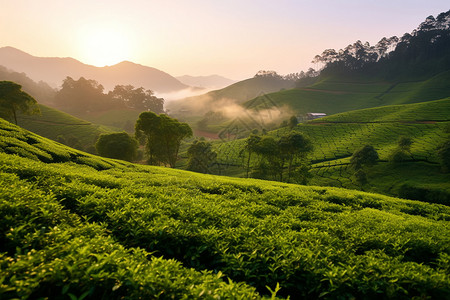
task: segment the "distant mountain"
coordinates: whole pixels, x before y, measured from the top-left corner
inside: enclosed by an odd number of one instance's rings
[[[8,68],[17,72],[24,72],[32,79],[36,81],[44,81],[54,87],[58,87],[67,76],[77,79],[83,77],[96,80],[104,86],[107,91],[113,89],[115,85],[122,84],[130,84],[136,87],[142,87],[153,90],[158,93],[166,93],[180,91],[189,87],[170,75],[157,69],[125,61],[112,66],[98,67],[85,64],[72,58],[42,57],[36,57],[12,47],[2,47],[0,50],[0,64]]]
[[[186,75],[177,77],[176,78],[183,83],[190,86],[203,88],[208,89],[218,89],[223,88],[232,84],[236,82],[235,80],[229,79],[218,75],[200,76],[195,76]]]

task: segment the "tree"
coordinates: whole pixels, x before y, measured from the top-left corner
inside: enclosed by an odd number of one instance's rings
[[[192,130],[187,123],[182,123],[175,119],[164,114],[158,115],[152,112],[144,112],[140,114],[135,126],[135,135],[138,140],[145,139],[146,141],[146,147],[149,158],[148,162],[155,165],[166,164],[173,168],[176,162],[181,141],[185,138],[192,136]]]
[[[148,157],[148,163],[152,165],[156,165],[160,164],[160,159],[159,159],[162,155],[162,148],[160,145],[159,135],[160,135],[160,120],[159,116],[154,113],[149,112],[141,113],[135,125],[135,136],[137,140],[141,141],[142,144],[145,144]]]
[[[187,169],[191,171],[203,173],[210,173],[210,168],[216,161],[217,153],[212,150],[212,145],[208,142],[203,139],[200,140],[197,140],[192,143],[188,149],[187,152],[189,158],[188,161]]]
[[[396,163],[402,162],[411,159],[411,155],[410,150],[412,143],[413,143],[411,137],[401,136],[398,141],[398,145],[389,156],[389,161]]]
[[[252,134],[247,138],[245,142],[244,151],[248,153],[246,168],[246,176],[248,179],[249,175],[250,165],[252,153],[253,153],[257,152],[257,148],[260,141],[261,141],[261,137],[255,134]]]
[[[288,125],[291,130],[297,126],[298,122],[298,120],[296,116],[291,116],[289,120]]]
[[[283,160],[286,159],[288,163],[288,181],[290,180],[292,171],[293,164],[295,159],[303,159],[306,157],[307,153],[313,150],[312,142],[304,135],[298,132],[293,132],[281,137],[278,143],[279,145],[279,150],[280,156]]]
[[[281,156],[279,154],[279,148],[278,141],[271,136],[263,136],[256,146],[255,144],[254,152],[260,156],[260,161],[252,174],[258,178],[262,178],[262,179],[270,177],[276,179],[277,175],[279,176],[279,180],[282,181],[282,168],[283,168]]]
[[[369,145],[366,145],[361,148],[356,150],[353,154],[350,160],[350,164],[352,165],[355,170],[360,170],[364,166],[368,166],[376,164],[379,158],[377,151],[375,150],[373,146]]]
[[[26,114],[33,114],[40,113],[39,107],[36,100],[28,94],[21,90],[21,85],[10,81],[0,81],[0,115],[5,116],[9,118],[13,118],[16,125],[17,125],[17,113],[20,112]]]
[[[98,154],[105,157],[124,160],[128,161],[132,161],[135,157],[137,152],[138,143],[135,139],[125,132],[120,133],[104,134],[100,135],[95,145]]]

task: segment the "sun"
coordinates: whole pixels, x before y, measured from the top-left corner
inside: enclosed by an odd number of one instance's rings
[[[130,60],[131,52],[131,44],[130,40],[124,32],[125,31],[112,27],[104,27],[96,27],[86,28],[82,34],[80,40],[80,49],[82,60],[86,63],[100,67],[113,65],[125,60]]]

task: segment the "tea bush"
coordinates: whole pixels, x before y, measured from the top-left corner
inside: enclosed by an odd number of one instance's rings
[[[449,259],[450,255],[450,207],[330,187],[307,187],[274,182],[213,176],[157,167],[135,165],[74,152],[70,161],[49,163],[9,153],[0,147],[0,270],[0,298],[78,297],[101,298],[234,298],[249,299],[274,296],[295,299],[324,297],[332,299],[351,298],[379,298],[396,299],[427,298],[444,299],[450,297]],[[19,130],[17,137],[34,136]],[[79,160],[80,154],[89,157],[89,162]]]

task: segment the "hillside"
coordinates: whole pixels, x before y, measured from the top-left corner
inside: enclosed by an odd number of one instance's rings
[[[331,299],[344,298],[368,298],[409,299],[414,297],[444,299],[449,297],[450,209],[446,206],[405,200],[335,188],[309,187],[264,181],[239,179],[198,174],[166,168],[143,166],[97,157],[62,146],[17,127],[0,119],[0,254],[1,298],[80,297],[117,299],[122,298],[184,298],[219,297],[224,298],[259,299],[261,295],[294,299],[326,297]]]
[[[12,71],[0,65],[0,81],[11,81],[21,85],[23,90],[37,100],[38,103],[49,105],[53,104],[56,91],[54,88],[52,88],[46,83],[42,81],[36,82],[34,81],[25,74]]]
[[[102,125],[95,124],[75,117],[58,110],[43,105],[39,105],[41,111],[40,115],[29,115],[18,114],[18,125],[39,135],[69,145],[78,149],[93,151],[96,151],[93,147],[97,139],[100,134],[109,133],[120,131],[120,129],[116,129]]]
[[[314,84],[307,87],[287,90],[273,93],[253,99],[243,104],[245,106],[254,109],[258,109],[258,107],[267,107],[271,102],[273,107],[278,107],[287,106],[291,108],[294,114],[305,114],[309,112],[322,112],[328,115],[360,109],[395,104],[404,104],[429,101],[441,99],[450,96],[450,71],[446,71],[425,80],[417,81],[394,82],[380,81],[373,79],[369,80],[341,77],[331,77],[325,78]],[[272,99],[268,104],[267,98]]]
[[[111,90],[117,85],[126,85],[130,84],[136,87],[143,87],[159,93],[165,93],[178,91],[189,88],[174,77],[160,70],[126,61],[117,64],[112,66],[98,67],[84,64],[72,58],[40,57],[36,57],[12,47],[2,47],[0,50],[0,65],[17,72],[24,72],[35,81],[44,81],[55,87],[59,87],[68,75],[76,80],[80,77],[96,80],[104,86],[106,90]]]
[[[313,142],[314,150],[309,157],[312,163],[312,168],[311,172],[314,176],[310,183],[316,185],[327,185],[366,190],[392,195],[401,195],[408,198],[414,197],[423,200],[450,204],[450,174],[442,174],[440,168],[436,150],[446,137],[444,130],[450,122],[450,98],[414,104],[388,106],[347,112],[300,124],[294,129],[308,135]],[[349,159],[355,150],[366,144],[372,145],[377,150],[382,161],[372,169],[369,175],[369,184],[362,186],[357,183],[353,175],[354,171],[349,167]],[[240,152],[244,146],[244,139],[215,143],[219,156],[219,162],[223,165],[222,174],[241,176],[245,175]],[[406,136],[412,138],[411,156],[408,162],[397,165],[387,162],[389,156],[396,147],[399,136]],[[418,187],[439,194],[433,196],[401,194],[401,187],[405,184]],[[280,136],[289,130],[285,128],[268,133],[276,136]]]

